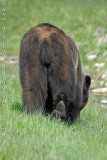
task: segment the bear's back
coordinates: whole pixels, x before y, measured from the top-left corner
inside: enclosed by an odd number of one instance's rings
[[[38,36],[40,40],[47,39],[49,39],[50,41],[50,39],[53,34],[57,34],[58,35],[58,39],[63,39],[64,41],[64,37],[66,40],[66,36],[64,32],[60,29],[55,26],[52,25],[47,23],[44,23],[40,24],[33,28],[31,29],[34,29],[35,32]]]
[[[62,30],[53,25],[46,23],[42,23],[32,28],[28,31],[26,32],[21,41],[20,50],[20,52],[24,53],[23,52],[24,50],[25,54],[29,51],[31,53],[33,53],[35,49],[36,52],[35,53],[39,54],[40,52],[40,48],[50,48],[53,53],[54,51],[54,55],[52,56],[59,56],[63,54],[64,55],[69,59],[71,55],[75,64],[76,63],[78,62],[78,50],[75,44],[75,43],[72,38],[68,37]]]
[[[47,23],[44,23],[40,24],[32,28],[26,32],[22,39],[21,43],[22,45],[26,44],[26,47],[30,47],[30,45],[32,45],[36,43],[36,44],[39,43],[39,44],[43,41],[45,40],[49,42],[56,43],[60,42],[61,43],[64,45],[64,48],[68,48],[67,47],[68,42],[67,37],[63,31],[55,26],[52,25]]]
[[[27,32],[25,34],[22,39],[20,47],[20,54],[24,56],[25,55],[27,55],[28,59],[33,59],[32,62],[33,64],[40,61],[40,62],[42,65],[46,64],[50,64],[51,62],[57,64],[55,65],[59,65],[64,59],[65,63],[68,63],[70,59],[69,46],[69,40],[68,38],[62,30],[50,24],[46,23],[42,23],[32,28]],[[75,53],[74,51],[73,53]]]

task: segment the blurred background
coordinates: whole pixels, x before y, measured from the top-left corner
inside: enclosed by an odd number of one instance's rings
[[[37,1],[31,0],[20,0],[22,1],[14,0],[6,1],[5,8],[6,9],[5,14],[6,19],[3,23],[5,24],[5,34],[4,32],[6,56],[5,60],[7,59],[14,62],[18,58],[20,42],[23,35],[32,27],[40,23],[50,23],[57,26],[74,39],[78,47],[83,65],[85,65],[84,70],[87,74],[91,74],[92,78],[92,88],[96,88],[98,86],[103,87],[107,86],[107,69],[106,71],[107,65],[107,0],[74,0],[76,1],[70,0],[35,0]],[[2,43],[2,39],[0,42]]]

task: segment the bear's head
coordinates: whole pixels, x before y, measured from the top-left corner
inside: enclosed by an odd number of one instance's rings
[[[74,115],[75,117],[68,117],[68,119],[71,118],[74,122],[74,119],[76,119],[76,116],[79,123],[80,121],[80,112],[86,105],[88,101],[89,95],[89,90],[91,82],[91,80],[90,76],[86,75],[84,78],[83,90],[82,95],[83,93],[82,98],[82,103],[80,105],[78,109],[77,114]],[[55,110],[53,112],[53,116],[56,117],[60,117],[62,119],[66,118],[67,114],[66,116],[66,103],[67,99],[66,95],[63,94],[65,93],[60,93],[62,94],[59,94],[58,98],[58,102],[55,106]]]

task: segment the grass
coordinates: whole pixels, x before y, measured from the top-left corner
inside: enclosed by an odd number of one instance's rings
[[[107,62],[107,58],[105,52],[107,52],[107,46],[105,42],[105,35],[107,35],[107,15],[106,17],[107,9],[107,0],[77,0],[73,1],[69,0],[61,0],[63,1],[55,0],[42,0],[36,1],[30,0],[20,0],[22,1],[14,0],[6,1],[6,20],[4,23],[6,27],[4,36],[5,40],[5,48],[6,52],[7,60],[1,63],[2,67],[2,63],[6,64],[4,72],[2,68],[1,66],[0,70],[0,85],[2,89],[0,89],[0,105],[1,103],[0,111],[0,160],[44,160],[102,160],[107,160],[107,118],[105,110],[101,110],[100,105],[94,101],[93,95],[91,95],[88,104],[85,108],[81,113],[81,124],[75,123],[69,126],[63,122],[51,118],[51,116],[46,116],[41,114],[33,114],[32,116],[28,116],[23,112],[23,108],[21,100],[21,88],[19,83],[18,70],[18,65],[8,64],[8,56],[18,56],[20,41],[24,33],[30,28],[40,23],[45,22],[51,23],[57,26],[65,31],[65,33],[73,37],[77,44],[79,49],[82,62],[85,70],[87,74],[91,74],[92,80],[94,77],[95,81],[92,83],[92,87],[99,87],[99,82],[98,77],[101,75],[106,73]],[[88,61],[87,57],[92,54],[98,55],[95,61]],[[101,63],[104,62],[104,67],[99,69],[95,67],[95,63]],[[0,46],[2,46],[2,36],[0,36]],[[0,9],[2,10],[3,5],[0,5]],[[0,23],[0,27],[2,27],[3,23],[4,22]],[[5,86],[4,91],[3,95],[3,87]],[[5,104],[2,104],[3,100]]]
[[[11,75],[7,73],[5,77],[5,105],[1,107],[0,116],[0,160],[29,160],[29,159],[36,160],[66,160],[64,159],[71,160],[79,160],[77,159],[84,160],[102,160],[100,159],[106,160],[107,156],[107,127],[106,123],[107,121],[107,117],[105,113],[100,108],[100,104],[93,103],[93,98],[91,95],[88,104],[84,109],[81,114],[81,124],[75,123],[69,126],[63,122],[51,118],[51,116],[46,116],[41,114],[26,115],[23,111],[20,95],[21,89],[19,84],[18,76],[9,77]]]

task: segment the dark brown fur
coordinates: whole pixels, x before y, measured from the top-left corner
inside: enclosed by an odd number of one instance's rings
[[[81,64],[79,53],[74,41],[70,37],[66,36],[64,32],[56,27],[50,24],[41,24],[35,27],[30,29],[24,36],[21,42],[20,49],[19,63],[20,69],[20,80],[22,87],[22,96],[25,109],[28,113],[39,110],[44,110],[47,112],[51,113],[57,108],[57,104],[62,100],[65,105],[65,111],[66,115],[64,119],[72,121],[79,116],[81,110],[86,104],[88,100],[88,92],[91,81],[90,77],[84,75]]]

